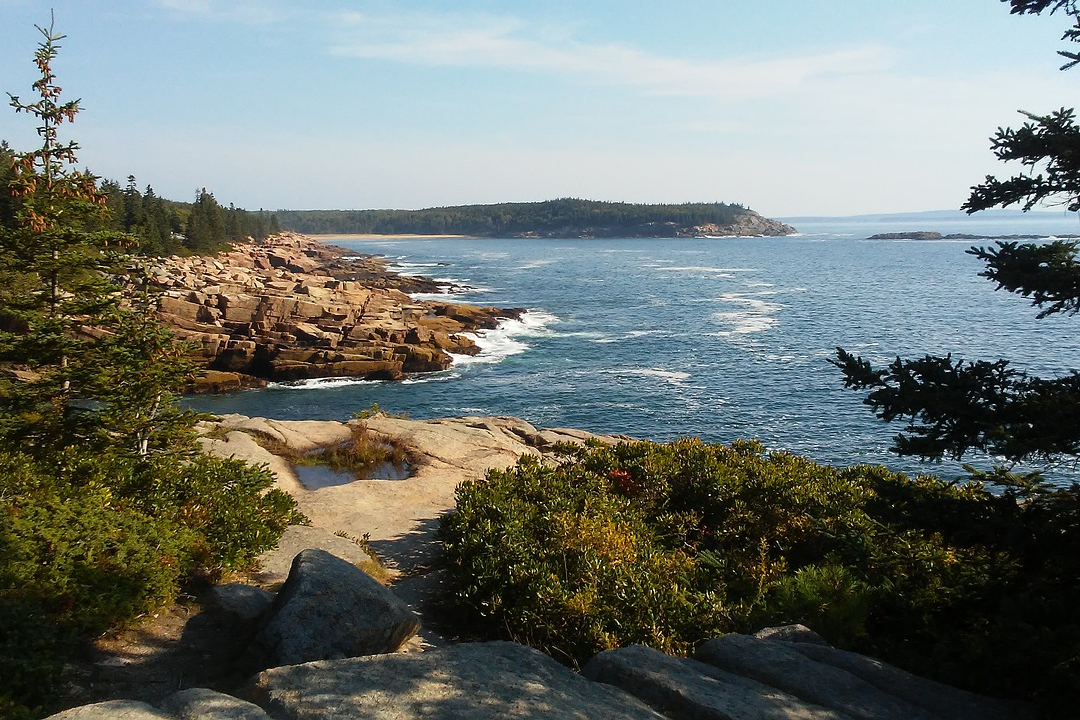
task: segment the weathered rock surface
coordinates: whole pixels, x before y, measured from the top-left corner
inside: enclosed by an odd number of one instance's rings
[[[777,237],[795,234],[797,230],[793,227],[772,219],[766,218],[754,212],[749,212],[738,216],[734,222],[721,226],[711,223],[690,228],[684,235],[699,237],[721,237],[736,236],[743,237],[756,236]]]
[[[621,688],[669,717],[708,720],[849,720],[848,716],[804,700],[764,684],[697,661],[672,657],[647,647],[633,646],[599,653],[583,668],[582,675],[592,680]]]
[[[334,658],[344,658],[395,652],[420,628],[418,620],[405,604],[379,583],[353,565],[322,550],[308,548],[296,556],[289,575],[241,662],[244,667],[253,670]]]
[[[939,717],[949,720],[1006,720],[1031,717],[1030,709],[1023,705],[994,699],[957,689],[910,673],[873,658],[821,644],[791,643],[792,649],[818,662],[844,670],[885,692],[926,710]]]
[[[812,642],[789,642],[734,634],[708,641],[697,649],[694,658],[766,684],[806,701],[817,703],[850,717],[871,720],[895,719],[925,720],[974,720],[993,718],[1000,720],[1029,717],[1027,707],[980,696],[915,676],[877,660]]]
[[[725,670],[751,678],[800,698],[833,709],[851,718],[886,720],[930,720],[931,716],[921,709],[874,687],[860,678],[834,666],[818,663],[792,648],[790,643],[734,634],[707,641],[697,649],[693,658]]]
[[[202,688],[192,688],[174,693],[159,704],[161,710],[168,713],[178,720],[270,720],[270,716],[258,706],[232,696]]]
[[[174,720],[173,716],[158,709],[147,703],[131,700],[112,700],[104,702],[72,708],[50,716],[45,720]]]
[[[391,274],[377,257],[346,259],[346,251],[288,232],[257,244],[244,244],[213,257],[172,257],[148,261],[134,277],[142,277],[157,293],[157,317],[182,338],[196,345],[209,371],[194,384],[193,391],[208,392],[239,389],[253,384],[241,375],[280,381],[343,376],[394,380],[408,373],[444,370],[453,362],[449,353],[476,354],[480,349],[467,334],[496,326],[501,319],[520,316],[521,310],[482,308],[452,303],[413,301],[407,292],[438,292],[441,288],[434,281]]]
[[[600,653],[587,664],[581,673],[592,680],[612,684],[629,692],[669,717],[735,720],[856,720],[882,720],[890,718],[917,720],[1023,720],[1031,717],[1026,707],[979,696],[918,677],[868,657],[832,648],[817,642],[789,642],[767,638],[792,633],[792,626],[764,629],[756,636],[730,635],[705,642],[691,659],[674,658],[645,647],[629,647]]]
[[[257,676],[245,695],[268,711],[271,716],[296,720],[369,718],[373,720],[407,720],[429,718],[443,720],[522,718],[654,720],[661,717],[638,700],[616,688],[590,682],[534,649],[507,642],[461,644],[410,655],[389,655],[312,663],[270,669]]]
[[[202,688],[192,688],[174,693],[159,703],[157,707],[148,703],[132,700],[116,700],[78,707],[51,716],[46,720],[271,720],[267,713],[256,705],[229,695]]]
[[[820,635],[804,625],[800,624],[787,625],[764,628],[754,634],[754,638],[813,644],[827,646],[827,641]]]

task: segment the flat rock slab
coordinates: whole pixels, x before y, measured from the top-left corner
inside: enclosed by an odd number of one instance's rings
[[[50,716],[45,720],[175,720],[174,716],[162,711],[147,703],[130,700],[113,700],[104,702],[72,708]]]
[[[630,646],[597,654],[582,670],[582,675],[592,680],[621,688],[669,717],[699,720],[849,720],[849,716],[803,700],[751,679],[741,677],[704,663],[669,656],[657,650],[641,646]]]
[[[861,720],[935,720],[936,716],[919,707],[886,692],[844,669],[817,662],[793,647],[802,644],[757,638],[747,635],[732,634],[711,640],[700,646],[695,653],[694,658],[730,672],[754,679],[809,702],[816,703]]]
[[[1026,704],[995,699],[969,692],[912,674],[871,657],[826,646],[801,643],[790,643],[792,649],[818,662],[840,668],[857,676],[881,690],[922,708],[945,720],[1029,720],[1036,715]]]
[[[448,720],[520,718],[657,720],[662,717],[631,696],[613,687],[594,683],[578,675],[538,651],[509,642],[459,644],[410,655],[399,654],[310,663],[271,669],[259,674],[245,694],[275,718],[295,720],[351,720],[358,717],[373,720],[411,720],[425,718]]]
[[[202,688],[193,688],[174,693],[159,704],[160,708],[179,720],[272,720],[259,706],[229,695]]]

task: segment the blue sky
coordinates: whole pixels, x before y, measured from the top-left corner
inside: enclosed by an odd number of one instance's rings
[[[1015,17],[997,0],[671,0],[659,2],[599,0],[489,1],[285,0],[0,0],[0,89],[29,99],[37,25],[48,24],[50,7],[65,39],[55,70],[69,98],[82,98],[83,111],[67,132],[82,145],[81,163],[100,175],[120,180],[131,174],[166,197],[188,200],[203,186],[223,202],[250,208],[403,208],[571,197],[636,202],[724,201],[742,203],[768,216],[833,215],[957,208],[985,174],[1007,171],[990,154],[988,138],[998,126],[1021,123],[1017,108],[1041,113],[1073,104],[1080,71],[1058,72],[1064,17]],[[28,116],[0,111],[0,136],[22,150],[36,141]]]

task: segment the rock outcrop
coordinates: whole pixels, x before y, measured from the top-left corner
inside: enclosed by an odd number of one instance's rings
[[[1032,718],[1028,707],[976,695],[915,676],[877,660],[820,644],[817,640],[798,642],[768,639],[790,633],[790,628],[778,633],[767,628],[758,637],[734,634],[704,642],[692,659],[674,658],[647,647],[627,647],[598,654],[582,670],[583,676],[621,688],[670,718],[809,720],[1018,720]],[[810,637],[807,630],[795,634]]]
[[[522,309],[483,308],[453,303],[413,300],[407,292],[438,292],[441,288],[431,280],[400,276],[387,271],[378,257],[348,258],[346,251],[288,232],[257,244],[243,244],[213,257],[172,257],[146,261],[144,266],[132,269],[131,286],[147,285],[155,291],[157,316],[182,339],[197,345],[202,361],[210,371],[195,386],[195,390],[214,391],[238,389],[252,384],[245,376],[281,381],[326,377],[356,377],[387,380],[400,379],[404,374],[445,370],[452,362],[451,354],[476,354],[480,349],[467,334],[496,327],[500,320],[521,316]]]
[[[657,720],[660,716],[630,695],[613,687],[593,683],[534,649],[508,642],[461,644],[410,655],[386,655],[275,668],[260,674],[242,694],[267,710],[271,716],[305,720],[332,718],[426,719],[439,720],[515,718]]]
[[[692,227],[684,231],[680,236],[701,237],[778,237],[792,235],[798,232],[795,228],[773,219],[767,218],[753,212],[738,215],[734,222],[724,225],[719,225],[712,223]]]

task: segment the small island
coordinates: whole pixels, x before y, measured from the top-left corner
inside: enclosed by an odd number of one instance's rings
[[[656,238],[786,236],[798,232],[792,226],[764,217],[740,204],[715,203],[639,204],[565,198],[541,202],[489,204],[431,208],[418,210],[278,210],[275,216],[283,229],[305,234],[450,235],[514,238]]]

